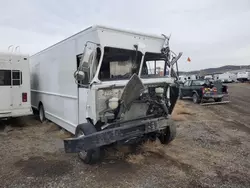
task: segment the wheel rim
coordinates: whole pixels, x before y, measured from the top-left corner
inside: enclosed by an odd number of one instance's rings
[[[193,96],[193,102],[196,103],[197,101],[197,97],[195,93]]]
[[[81,159],[85,159],[87,156],[87,151],[83,150],[82,151],[78,153],[78,154]],[[80,130],[77,135],[77,137],[84,136],[85,135],[83,131]]]
[[[43,111],[41,106],[39,112],[39,117],[42,122],[44,118],[43,119],[44,116]]]

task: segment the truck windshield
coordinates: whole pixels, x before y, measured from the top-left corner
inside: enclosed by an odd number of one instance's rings
[[[139,72],[140,64],[142,56],[142,53],[139,51],[123,49],[107,47],[105,47],[104,50],[104,54],[102,63],[99,75],[99,79],[102,80],[112,80],[125,79],[129,79],[134,73],[138,74]]]
[[[150,53],[146,53],[145,56],[142,69],[141,77],[159,77],[168,76],[169,74],[169,67],[166,66],[166,64],[165,57],[161,54]]]

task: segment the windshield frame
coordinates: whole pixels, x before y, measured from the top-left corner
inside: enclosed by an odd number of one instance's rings
[[[137,71],[136,71],[139,76],[141,64],[143,59],[144,55],[142,51],[133,49],[121,48],[110,46],[105,46],[101,49],[104,49],[100,52],[102,52],[102,55],[99,63],[98,74],[96,71],[97,75],[97,79],[101,82],[110,81],[129,80],[131,78],[132,74],[131,75],[131,76],[124,78],[121,77],[117,78],[109,78],[101,79],[100,76],[102,68],[103,62],[104,64],[105,52],[105,47],[106,49],[108,48],[118,50],[124,50],[131,51],[133,53],[138,53],[133,57],[139,58],[137,57],[141,57],[141,60],[140,61],[136,61],[136,64],[138,64]]]
[[[169,77],[171,73],[171,69],[168,64],[167,61],[168,61],[166,56],[164,54],[160,53],[158,53],[146,52],[143,57],[142,60],[140,69],[140,73],[139,77],[144,79],[151,78],[158,78]],[[142,71],[144,64],[146,64],[147,61],[161,61],[159,60],[164,61],[163,74],[162,76],[158,74],[152,74],[144,75],[143,76]],[[167,76],[166,74],[167,66],[169,69],[169,73]],[[151,57],[147,58],[147,55],[151,55],[154,57]],[[155,68],[156,70],[156,67]]]

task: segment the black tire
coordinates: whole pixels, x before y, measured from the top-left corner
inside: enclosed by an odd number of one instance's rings
[[[34,115],[38,115],[38,110],[36,108],[32,107],[33,116]]]
[[[217,102],[221,102],[222,100],[222,98],[215,98],[214,101]]]
[[[199,95],[197,93],[193,93],[193,94],[192,98],[194,103],[199,104],[201,101]]]
[[[79,157],[84,163],[89,164],[93,164],[97,162],[101,159],[101,152],[100,147],[97,148],[85,151],[79,152],[78,155]],[[76,137],[77,137],[84,134],[84,135],[88,135],[97,132],[96,128],[90,123],[84,123],[79,125],[78,125],[75,132]]]
[[[39,107],[38,114],[40,122],[42,123],[46,120],[44,108],[42,104],[40,104]]]
[[[158,138],[162,144],[166,145],[168,144],[175,139],[176,135],[176,126],[177,125],[173,124],[169,126],[161,132],[161,133],[158,137]]]

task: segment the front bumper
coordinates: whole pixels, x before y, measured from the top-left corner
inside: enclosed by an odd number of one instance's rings
[[[32,115],[32,113],[33,113],[31,108],[21,108],[19,109],[13,109],[6,111],[0,111],[0,118],[4,118],[17,117]]]
[[[64,140],[64,144],[65,152],[68,153],[74,153],[79,152],[83,150],[87,150],[110,144],[119,141],[127,139],[134,137],[138,137],[143,135],[144,134],[152,132],[159,131],[173,124],[173,120],[162,117],[161,118],[157,118],[140,120],[134,120],[126,122],[121,122],[119,123],[119,127],[107,129],[91,134],[86,136],[82,136],[77,138],[72,138]]]

